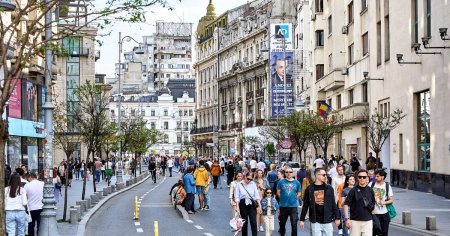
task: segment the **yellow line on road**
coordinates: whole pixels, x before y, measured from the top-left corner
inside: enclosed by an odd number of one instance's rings
[[[154,221],[154,236],[159,236],[158,221]]]

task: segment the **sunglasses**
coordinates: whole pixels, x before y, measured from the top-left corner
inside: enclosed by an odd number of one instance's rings
[[[284,173],[294,173],[291,171],[287,171]]]
[[[252,178],[245,178],[250,181],[254,179]]]
[[[326,174],[317,174],[320,176],[326,177],[328,175]]]
[[[266,192],[266,194],[272,194],[272,192]]]
[[[369,176],[358,176],[359,179],[365,179]]]

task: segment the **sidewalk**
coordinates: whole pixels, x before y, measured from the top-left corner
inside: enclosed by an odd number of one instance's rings
[[[76,205],[76,201],[82,200],[81,199],[83,185],[83,181],[73,179],[71,186],[73,187],[68,187],[68,195],[67,208],[66,219],[69,220],[70,216],[69,214],[70,206]],[[58,222],[57,225],[60,235],[76,235],[78,230],[78,225],[69,224],[68,222]],[[56,212],[56,216],[57,222],[63,218],[64,202],[64,186],[61,190],[61,195],[59,203],[55,206],[57,206]],[[89,181],[86,182],[86,189],[85,198],[89,198],[89,196],[94,193],[93,189],[92,176],[91,174]],[[105,187],[107,187],[107,183],[103,180],[96,184],[97,191],[101,191]],[[123,175],[123,182],[129,180],[131,176],[129,175]],[[116,178],[114,175],[111,179],[111,185],[116,184]],[[136,175],[139,176],[139,169]]]
[[[450,199],[427,193],[393,187],[394,193],[394,205],[398,215],[392,220],[392,224],[398,226],[422,231],[437,235],[450,235]],[[425,223],[426,216],[436,216],[436,224],[437,230],[431,231],[426,230],[426,221]],[[410,211],[411,215],[412,225],[406,226],[402,224],[402,211]]]

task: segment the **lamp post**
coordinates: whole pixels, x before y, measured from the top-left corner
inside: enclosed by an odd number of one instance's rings
[[[118,61],[119,66],[118,71],[118,90],[119,94],[118,109],[118,131],[119,137],[121,134],[121,103],[122,99],[121,88],[121,71],[122,65],[121,66],[122,45],[124,40],[127,40],[128,42],[132,40],[138,44],[139,44],[139,42],[130,36],[124,36],[122,39],[121,32],[119,32],[119,57]],[[123,165],[118,165],[116,177],[116,183],[123,183],[122,172]],[[122,142],[119,138],[119,159],[120,163],[122,163]],[[136,54],[143,54],[143,52],[136,52]]]

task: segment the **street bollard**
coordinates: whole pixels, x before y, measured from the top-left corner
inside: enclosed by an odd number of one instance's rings
[[[403,211],[402,214],[402,224],[407,225],[411,225],[411,212],[409,211]]]
[[[70,209],[70,223],[73,224],[78,224],[78,213],[77,209]]]
[[[435,230],[437,229],[436,224],[436,217],[434,216],[426,216],[426,229],[429,230]]]
[[[116,185],[111,185],[110,188],[111,191],[109,192],[114,193],[116,190]]]
[[[159,236],[158,221],[154,221],[154,236]]]
[[[103,196],[107,196],[109,193],[109,187],[105,187],[104,189],[103,187]]]
[[[87,210],[86,206],[85,201],[76,201],[76,205],[80,206],[80,215],[87,211]]]
[[[93,194],[91,195],[90,196],[91,201],[92,205],[92,206],[96,204],[96,202],[97,204],[99,200],[97,194]]]
[[[97,195],[99,199],[100,200],[104,198],[103,193],[103,191],[99,191],[98,190]]]
[[[86,211],[87,211],[92,207],[91,203],[91,199],[89,198],[84,199],[86,200],[82,200],[86,202],[85,203]]]
[[[139,197],[135,196],[134,207],[134,220],[138,220],[139,218],[139,213],[138,202],[138,198]]]
[[[72,207],[77,210],[79,218],[81,218],[82,213],[81,210],[81,206],[80,205],[76,205]]]

